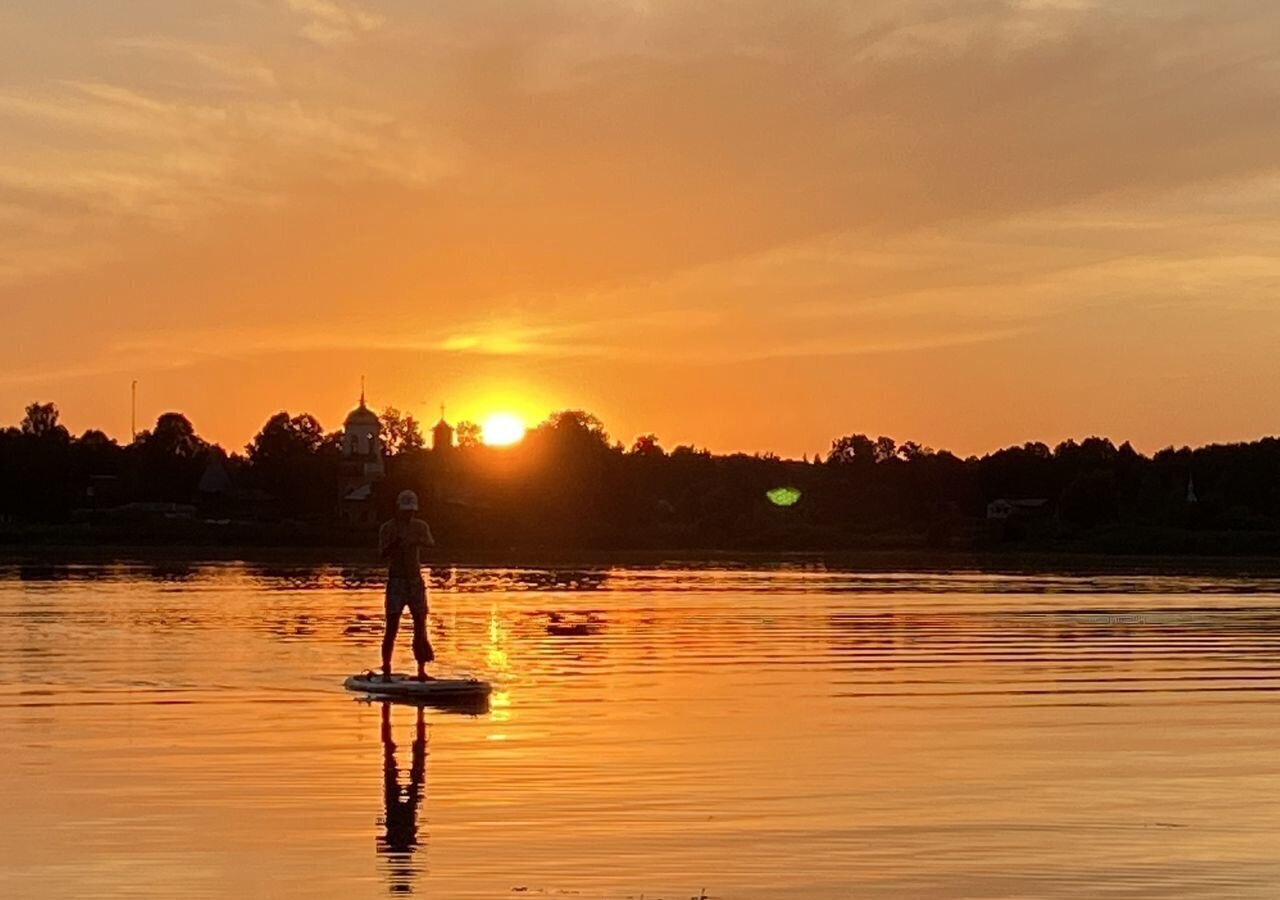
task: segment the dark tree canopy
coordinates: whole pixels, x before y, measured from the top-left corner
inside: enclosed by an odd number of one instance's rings
[[[456,447],[441,455],[422,448],[418,424],[392,408],[382,416],[389,447],[385,478],[374,485],[378,514],[389,514],[389,498],[405,487],[416,490],[443,537],[459,546],[584,548],[601,547],[808,549],[871,546],[1073,546],[1167,552],[1280,551],[1280,440],[1161,450],[1150,457],[1096,435],[1049,446],[1034,441],[966,459],[910,441],[852,433],[834,440],[825,460],[788,460],[770,453],[717,455],[687,444],[665,451],[655,434],[640,434],[628,448],[611,440],[601,420],[584,410],[558,411],[511,447],[485,447],[474,423],[458,423]],[[312,415],[281,412],[270,418],[240,456],[228,455],[202,438],[184,414],[169,411],[125,447],[93,428],[73,438],[61,423],[54,403],[32,403],[18,425],[0,429],[0,523],[64,523],[83,512],[159,502],[201,509],[201,514],[222,522],[239,515],[266,522],[309,522],[316,540],[341,532],[336,513],[356,468],[344,460],[340,433],[328,433]]]
[[[153,429],[139,434],[132,449],[135,454],[140,499],[176,503],[188,503],[192,500],[195,486],[209,458],[210,445],[199,436],[191,422],[182,413],[168,412],[159,416]]]
[[[153,430],[146,433],[141,442],[146,449],[158,456],[182,459],[191,459],[199,456],[207,450],[208,444],[198,436],[193,425],[184,415],[173,411],[160,415]]]
[[[876,443],[864,434],[852,434],[833,440],[831,450],[827,456],[827,462],[843,464],[860,464],[865,465],[872,464],[878,460]]]
[[[554,413],[536,428],[533,434],[534,441],[542,440],[560,447],[589,446],[609,447],[609,437],[601,421],[593,414],[580,410],[562,410]]]
[[[383,442],[388,454],[395,455],[420,450],[425,447],[425,440],[419,422],[410,414],[402,413],[394,407],[388,406],[380,416]]]
[[[271,417],[246,449],[251,464],[260,465],[278,462],[284,464],[319,452],[326,440],[325,432],[319,422],[308,413],[290,417],[289,412],[280,412]]]
[[[59,411],[54,403],[32,403],[26,407],[24,418],[20,425],[20,429],[23,434],[39,439],[54,439],[65,440],[69,436],[67,430],[59,424]]]
[[[457,446],[461,448],[474,448],[480,446],[482,442],[482,427],[475,422],[464,420],[458,423],[455,431]]]
[[[338,435],[327,435],[318,420],[309,414],[292,415],[283,411],[271,417],[247,448],[248,475],[254,487],[279,500],[286,510],[304,514],[317,515],[334,509],[336,501],[340,439]]]
[[[667,455],[662,447],[656,434],[650,433],[637,436],[630,451],[632,455],[661,458]]]

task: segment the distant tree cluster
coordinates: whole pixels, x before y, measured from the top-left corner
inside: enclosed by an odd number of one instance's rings
[[[642,434],[626,445],[611,438],[600,419],[580,409],[556,412],[513,447],[487,447],[472,423],[459,424],[456,445],[441,453],[426,449],[420,424],[391,407],[380,418],[389,455],[386,480],[378,484],[379,511],[388,515],[390,499],[405,486],[418,491],[444,542],[470,547],[697,548],[816,549],[871,545],[973,546],[1112,534],[1130,550],[1186,548],[1168,535],[1204,532],[1236,535],[1251,548],[1267,548],[1280,529],[1280,440],[1271,437],[1250,443],[1163,450],[1150,457],[1096,436],[1051,447],[1033,442],[966,459],[916,443],[854,433],[835,439],[827,453],[800,460],[745,454],[715,455],[688,445],[666,450],[655,434]],[[244,450],[229,452],[201,438],[187,417],[171,411],[125,446],[94,429],[73,437],[51,403],[33,403],[19,425],[0,430],[0,519],[11,528],[83,522],[85,512],[165,503],[195,510],[197,517],[302,523],[335,531],[343,462],[341,432],[327,432],[312,415],[282,412],[271,417]]]

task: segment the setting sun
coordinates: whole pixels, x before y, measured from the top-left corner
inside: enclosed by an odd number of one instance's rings
[[[518,417],[509,413],[496,413],[487,417],[482,426],[482,438],[484,443],[491,446],[503,446],[513,444],[521,440],[524,436],[526,429],[524,422]]]

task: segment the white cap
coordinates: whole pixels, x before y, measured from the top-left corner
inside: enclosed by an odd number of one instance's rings
[[[418,496],[411,490],[404,490],[398,495],[397,502],[397,508],[402,511],[417,511],[419,508]]]

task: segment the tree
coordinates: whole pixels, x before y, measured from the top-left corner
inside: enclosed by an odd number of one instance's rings
[[[90,429],[71,444],[76,476],[82,480],[86,479],[90,476],[119,476],[126,451],[115,441],[99,430]],[[82,489],[88,485],[77,485]]]
[[[913,441],[905,441],[898,448],[898,455],[907,462],[911,462],[934,455],[933,449]]]
[[[464,420],[458,423],[455,432],[458,448],[473,448],[479,446],[482,442],[482,429],[480,425],[472,421]]]
[[[320,423],[310,414],[302,414],[291,417],[288,412],[283,411],[271,417],[250,444],[245,447],[251,466],[277,462],[286,462],[317,453],[326,442],[326,437]]]
[[[96,429],[89,429],[84,432],[78,440],[78,444],[86,448],[96,450],[109,448],[114,449],[118,448],[117,442],[100,430]]]
[[[25,410],[25,416],[18,428],[7,428],[0,432],[0,514],[13,514],[24,519],[52,522],[64,519],[73,505],[71,450],[72,443],[68,432],[58,421],[58,410],[53,403],[32,403]]]
[[[881,463],[893,460],[897,457],[897,447],[896,442],[891,437],[881,436],[876,439],[874,450],[874,455],[877,463]]]
[[[548,450],[555,456],[576,456],[580,454],[591,456],[602,451],[607,452],[612,450],[609,437],[600,419],[590,413],[580,410],[562,410],[554,413],[538,426],[530,436],[529,444],[535,448],[540,447]]]
[[[425,441],[419,422],[410,414],[402,413],[394,407],[387,406],[380,417],[382,425],[382,437],[384,446],[390,455],[398,455],[402,453],[423,449]]]
[[[59,424],[59,411],[54,403],[40,403],[36,402],[27,406],[20,427],[22,433],[39,439],[52,439],[67,440],[69,436],[67,429]]]
[[[858,434],[846,435],[833,441],[831,450],[826,461],[841,464],[849,464],[853,463],[866,464],[873,463],[876,458],[876,444],[864,434]]]
[[[165,456],[183,459],[191,459],[203,453],[209,445],[198,436],[193,425],[184,415],[174,412],[163,413],[158,419],[152,432],[145,432],[144,444],[148,450],[158,456]]]
[[[661,458],[666,456],[665,450],[661,446],[656,434],[650,433],[636,437],[630,452],[634,456]]]
[[[138,462],[139,489],[144,498],[177,503],[191,502],[209,450],[209,444],[198,436],[192,423],[181,413],[169,412],[159,416],[153,429],[140,433],[131,449]]]
[[[318,421],[309,414],[290,415],[283,411],[271,417],[260,432],[246,448],[251,476],[258,486],[279,499],[287,511],[320,514],[332,509],[337,491],[340,456],[338,434],[326,435]]]
[[[537,430],[546,433],[563,435],[586,436],[607,447],[609,443],[609,438],[600,419],[593,414],[582,410],[571,409],[553,412],[544,422],[539,425]]]

